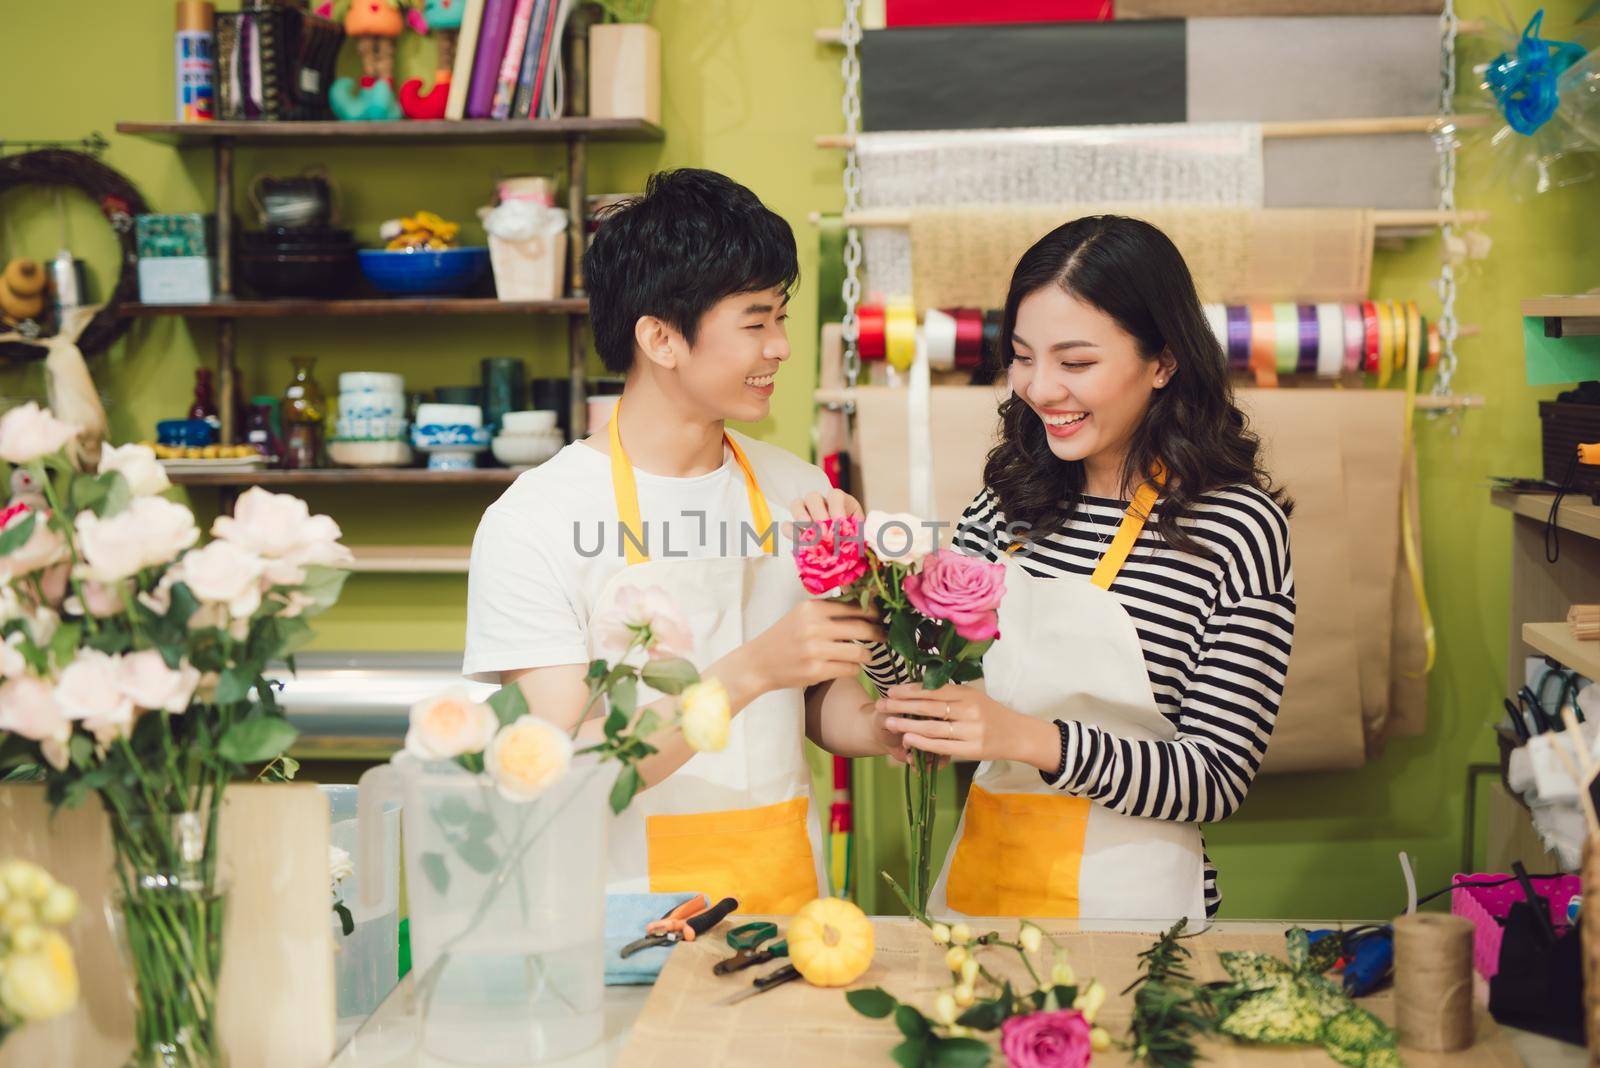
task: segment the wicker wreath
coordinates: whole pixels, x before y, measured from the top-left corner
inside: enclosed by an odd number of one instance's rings
[[[135,216],[149,212],[147,202],[127,177],[87,153],[67,150],[47,149],[0,157],[0,194],[23,185],[68,186],[82,191],[95,202],[112,228],[121,247],[121,267],[115,288],[79,336],[77,346],[86,357],[105,351],[126,332],[131,322],[118,314],[121,303],[137,298],[137,255]],[[43,358],[47,350],[42,346],[14,340],[0,343],[0,360],[34,360]]]

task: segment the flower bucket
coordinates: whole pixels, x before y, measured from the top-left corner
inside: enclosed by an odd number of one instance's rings
[[[604,930],[607,800],[618,769],[589,757],[574,759],[568,773],[532,801],[509,801],[491,782],[450,762],[425,762],[401,752],[389,764],[370,770],[361,778],[361,849],[357,872],[382,862],[381,805],[396,798],[402,801],[405,863],[412,951],[424,1051],[454,1063],[501,1065],[535,1063],[565,1057],[596,1044],[603,1034]]]
[[[661,118],[661,37],[656,27],[641,23],[611,23],[593,25],[589,31],[589,113],[592,118],[640,119],[659,125]]]
[[[344,934],[345,921],[336,913],[329,915],[334,934],[337,1001],[337,1038],[341,1046],[379,1006],[398,983],[400,832],[400,803],[393,800],[380,808],[381,862],[375,877],[379,882],[376,900],[369,904],[364,901],[362,873],[353,872],[337,882],[333,889],[334,899],[347,911],[351,926],[350,934]],[[352,863],[358,852],[357,787],[350,785],[324,785],[320,788],[329,801],[331,818],[330,843]]]

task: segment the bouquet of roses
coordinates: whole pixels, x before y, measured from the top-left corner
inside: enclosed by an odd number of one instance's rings
[[[813,595],[832,594],[880,611],[887,627],[888,644],[904,676],[930,690],[981,678],[983,655],[999,635],[998,609],[1004,594],[1004,566],[934,546],[934,526],[909,515],[872,512],[863,520],[852,517],[796,525],[795,556],[802,584]],[[906,778],[906,804],[911,843],[910,898],[918,910],[925,909],[931,889],[932,836],[937,762],[921,751],[914,753]]]
[[[297,733],[281,714],[267,670],[311,639],[308,618],[335,602],[351,557],[332,519],[311,513],[300,499],[253,488],[239,498],[233,515],[218,517],[205,546],[189,508],[160,496],[170,485],[152,450],[137,444],[103,450],[96,473],[77,471],[66,453],[78,430],[31,402],[0,417],[0,459],[9,464],[12,492],[0,522],[0,779],[43,780],[51,803],[71,806],[95,795],[109,816],[121,906],[137,990],[137,1057],[159,1048],[179,1048],[179,1061],[205,1063],[215,1054],[213,1001],[220,962],[223,894],[217,878],[217,838],[224,787],[246,775],[292,776],[295,764],[285,754]]]

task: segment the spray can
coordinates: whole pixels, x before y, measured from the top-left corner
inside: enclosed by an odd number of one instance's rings
[[[207,121],[214,119],[214,76],[215,64],[214,23],[215,7],[209,0],[177,0],[176,10],[175,61],[176,116],[179,121]]]

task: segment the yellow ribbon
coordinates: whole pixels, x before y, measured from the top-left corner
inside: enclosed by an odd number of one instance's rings
[[[917,326],[915,307],[910,301],[897,301],[887,304],[885,310],[885,332],[886,358],[890,365],[898,371],[904,372],[911,367],[915,359]]]
[[[1414,460],[1414,422],[1419,375],[1423,358],[1410,359],[1406,366],[1405,405],[1402,459],[1406,467],[1402,472],[1401,499],[1402,547],[1421,621],[1426,654],[1422,676],[1430,673],[1436,660],[1437,646],[1436,629],[1427,598],[1415,523],[1412,518],[1413,479],[1410,466]],[[1416,305],[1408,306],[1408,334],[1413,330],[1420,332],[1420,323],[1416,316]]]

